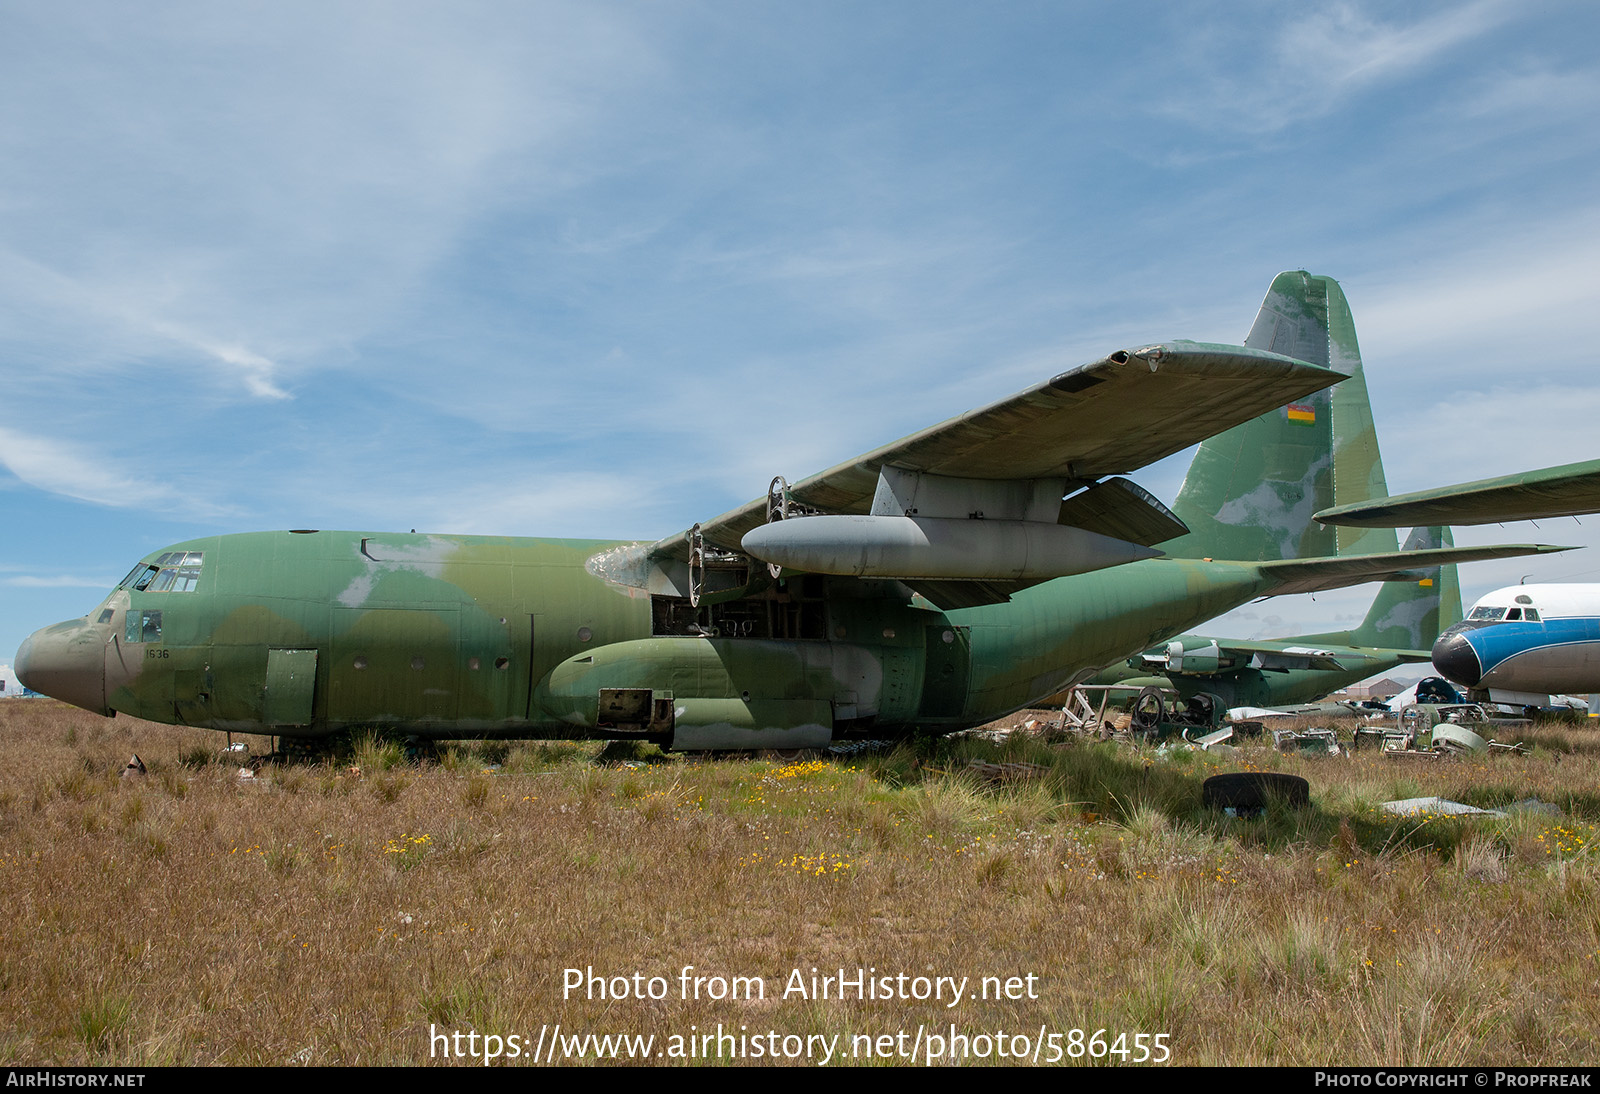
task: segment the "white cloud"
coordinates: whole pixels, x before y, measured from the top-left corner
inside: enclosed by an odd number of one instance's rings
[[[98,504],[124,508],[146,508],[156,511],[214,515],[223,511],[199,498],[184,495],[168,478],[156,474],[132,478],[122,471],[123,461],[60,441],[0,426],[0,463],[20,480],[35,488]]]
[[[1505,0],[1478,0],[1464,5],[1450,5],[1438,13],[1406,25],[1380,21],[1365,14],[1358,5],[1348,3],[1312,7],[1309,14],[1281,30],[1276,51],[1279,62],[1333,89],[1363,86],[1397,76],[1411,75],[1454,47],[1490,31],[1513,13]]]
[[[1487,34],[1516,13],[1505,0],[1477,0],[1408,22],[1378,18],[1356,3],[1272,7],[1268,10],[1293,12],[1288,20],[1263,36],[1235,32],[1231,40],[1203,33],[1179,61],[1195,68],[1175,85],[1183,87],[1183,97],[1165,100],[1164,110],[1205,128],[1227,128],[1255,134],[1271,133],[1296,123],[1327,116],[1342,108],[1352,95],[1385,83],[1413,78],[1462,45]]]

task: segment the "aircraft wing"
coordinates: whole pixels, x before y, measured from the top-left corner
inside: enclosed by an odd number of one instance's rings
[[[1280,560],[1255,564],[1263,574],[1278,583],[1265,596],[1324,591],[1376,580],[1408,580],[1420,576],[1417,572],[1448,564],[1554,553],[1574,549],[1570,547],[1530,544],[1511,544],[1480,547],[1460,547],[1417,550],[1305,560]]]
[[[1600,460],[1592,460],[1448,487],[1416,492],[1323,510],[1313,518],[1322,523],[1363,527],[1392,527],[1426,525],[1467,525],[1504,522],[1600,512]]]
[[[1265,670],[1293,669],[1340,670],[1344,666],[1337,660],[1338,650],[1275,643],[1232,640],[1219,640],[1219,646],[1223,654],[1249,667]]]
[[[883,468],[967,480],[1020,481],[1064,480],[1070,489],[1137,469],[1345,377],[1336,371],[1273,353],[1241,347],[1179,341],[1118,352],[1062,374],[1008,398],[921,431],[792,484],[787,499],[818,514],[869,514]],[[1056,520],[1106,535],[1139,535],[1143,541],[1158,542],[1187,530],[1161,504],[1133,484],[1111,480],[1072,497]],[[746,533],[767,522],[767,499],[747,503],[699,526],[705,542],[737,552]],[[691,532],[682,532],[651,545],[648,555],[659,560],[687,560]]]

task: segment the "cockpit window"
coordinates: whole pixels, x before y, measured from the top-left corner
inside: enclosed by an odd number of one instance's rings
[[[1537,609],[1530,607],[1523,609],[1523,617],[1525,621],[1541,621],[1540,615]]]
[[[1522,609],[1518,608],[1512,608],[1507,612],[1506,617],[1507,620],[1516,621],[1522,619]]]
[[[1469,620],[1480,621],[1494,621],[1502,619],[1506,611],[1503,607],[1480,606],[1474,608],[1469,615]]]
[[[126,612],[125,627],[125,641],[130,643],[143,642],[157,642],[161,641],[162,611],[143,611],[131,609]]]
[[[197,587],[202,564],[203,552],[193,551],[188,552],[176,551],[163,553],[150,563],[140,563],[123,580],[117,588],[130,588],[135,591],[166,592],[191,592]]]

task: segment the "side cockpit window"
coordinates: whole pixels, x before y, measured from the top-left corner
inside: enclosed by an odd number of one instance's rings
[[[138,591],[161,592],[192,592],[198,585],[204,552],[192,551],[187,552],[177,551],[164,553],[151,562],[137,565],[117,587]]]
[[[125,641],[129,643],[148,642],[161,642],[162,612],[145,610],[130,609],[125,614]]]

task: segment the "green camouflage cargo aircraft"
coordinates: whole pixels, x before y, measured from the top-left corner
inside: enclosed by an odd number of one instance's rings
[[[1242,537],[1274,541],[1291,522],[1269,506],[1191,531],[1154,497],[1121,476],[1232,426],[1318,392],[1344,373],[1262,349],[1176,341],[1118,352],[794,484],[774,479],[767,496],[654,544],[301,530],[218,536],[177,544],[143,559],[93,613],[34,632],[18,652],[15,671],[28,686],[92,711],[226,730],[319,738],[350,727],[386,727],[429,738],[474,736],[638,738],[680,749],[816,747],[837,738],[971,727],[1023,707],[1155,642],[1257,597],[1341,587],[1423,566],[1560,549],[1528,545],[1261,561],[1254,551],[1227,562],[1222,550]],[[1189,558],[1163,557],[1152,545],[1181,537]]]
[[[1276,278],[1245,346],[1271,349],[1348,373],[1348,378],[1291,408],[1298,413],[1267,414],[1203,442],[1172,509],[1191,528],[1209,527],[1213,541],[1225,535],[1217,516],[1251,519],[1251,531],[1225,542],[1229,557],[1277,558],[1305,554],[1395,551],[1398,541],[1389,528],[1362,534],[1343,529],[1333,533],[1309,515],[1319,509],[1385,497],[1387,489],[1353,318],[1341,288],[1334,280],[1291,271]],[[1172,689],[1183,701],[1203,692],[1219,696],[1227,707],[1271,707],[1309,702],[1347,685],[1406,663],[1428,662],[1428,651],[1439,631],[1461,619],[1459,584],[1453,564],[1413,575],[1410,580],[1384,584],[1362,624],[1354,630],[1251,642],[1189,634],[1174,637],[1097,676],[1092,683]],[[1406,543],[1406,551],[1452,546],[1448,527],[1417,528]],[[1273,539],[1261,539],[1262,515],[1282,512],[1295,518]],[[1165,545],[1169,555],[1186,553],[1183,539]]]

